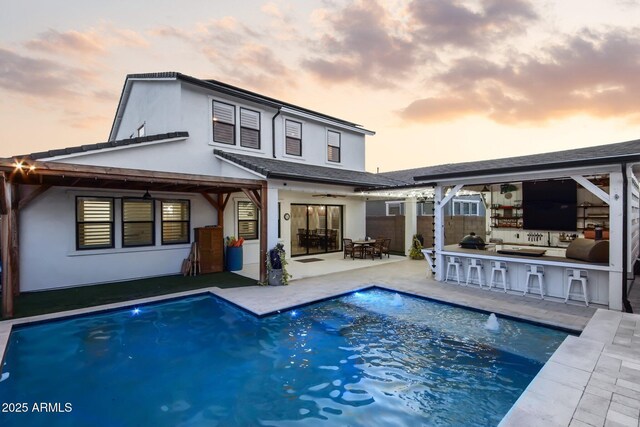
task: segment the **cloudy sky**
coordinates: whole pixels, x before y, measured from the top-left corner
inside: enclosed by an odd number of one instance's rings
[[[367,141],[367,169],[385,171],[444,163],[511,156],[640,139],[640,2],[629,0],[396,0],[378,1],[290,0],[234,1],[194,0],[177,1],[2,0],[0,19],[0,156],[105,141],[108,135],[125,76],[129,73],[177,71],[197,77],[216,79],[358,123],[378,133]]]

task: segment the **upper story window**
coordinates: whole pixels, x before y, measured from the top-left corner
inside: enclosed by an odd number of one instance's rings
[[[137,137],[143,137],[146,135],[145,124],[142,124],[137,130]]]
[[[243,108],[240,108],[240,146],[243,147],[256,149],[260,149],[260,114],[259,112]]]
[[[189,243],[190,239],[190,204],[188,200],[167,200],[162,202],[162,245],[172,244]]]
[[[122,199],[122,247],[151,246],[155,244],[154,202],[153,200],[139,199]]]
[[[233,145],[235,144],[235,106],[217,101],[213,101],[213,138],[214,142]]]
[[[327,157],[328,161],[335,162],[340,162],[341,154],[340,155],[341,147],[341,134],[337,132],[329,130],[327,133]]]
[[[76,197],[76,245],[77,249],[101,249],[114,247],[114,198],[85,197]]]
[[[480,216],[479,207],[479,201],[470,201],[466,200],[454,199],[453,202],[453,215],[476,216]]]
[[[287,155],[302,156],[302,123],[297,122],[290,120],[285,120],[285,151]]]

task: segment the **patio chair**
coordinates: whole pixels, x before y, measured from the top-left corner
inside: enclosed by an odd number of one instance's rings
[[[343,246],[344,254],[343,259],[345,259],[348,255],[353,259],[355,256],[355,251],[359,251],[353,243],[353,239],[344,238],[343,241]]]
[[[365,247],[365,256],[371,256],[372,260],[374,260],[376,256],[382,259],[382,252],[383,240],[376,240],[374,244],[373,245],[369,245]]]
[[[381,254],[386,254],[389,259],[390,256],[390,252],[389,254],[390,248],[390,244],[391,240],[390,238],[386,238],[382,240],[383,244],[382,242]]]

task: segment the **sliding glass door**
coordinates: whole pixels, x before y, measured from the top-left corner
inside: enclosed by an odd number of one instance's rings
[[[342,239],[343,207],[336,205],[291,204],[291,234],[292,238],[291,245],[293,256],[333,252],[342,250]]]

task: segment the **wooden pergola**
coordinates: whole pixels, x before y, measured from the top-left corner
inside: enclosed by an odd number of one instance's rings
[[[240,179],[190,174],[97,166],[52,162],[42,162],[16,158],[0,159],[0,205],[1,237],[0,248],[2,259],[2,314],[6,319],[13,316],[13,297],[20,295],[19,246],[20,241],[19,232],[20,212],[36,198],[53,187],[90,188],[128,190],[153,191],[200,194],[218,213],[218,225],[223,227],[224,211],[231,193],[242,192],[253,202],[260,211],[260,260],[264,260],[267,252],[267,182],[263,180]],[[260,281],[266,281],[266,262],[260,262]]]

